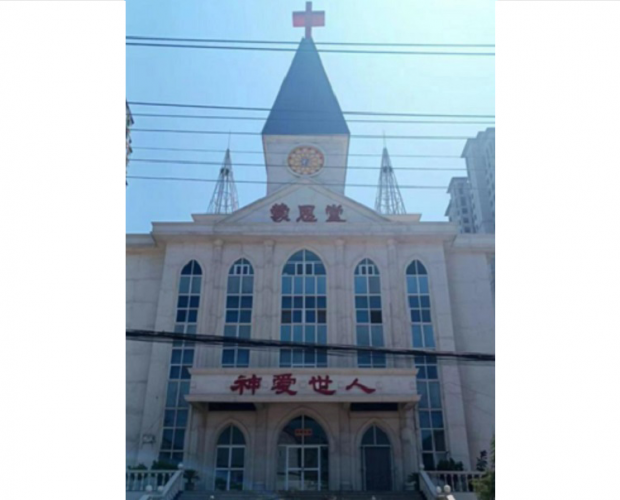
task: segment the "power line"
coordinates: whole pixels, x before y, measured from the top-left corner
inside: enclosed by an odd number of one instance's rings
[[[401,124],[438,124],[461,125],[494,125],[494,122],[484,121],[446,121],[440,120],[438,121],[426,120],[363,120],[349,119],[346,123],[378,123]],[[193,119],[212,119],[235,120],[245,120],[266,121],[268,117],[232,116],[216,116],[194,115],[155,114],[147,113],[132,113],[133,117],[139,116],[146,117],[174,118]],[[272,121],[302,121],[306,122],[311,121],[323,122],[324,121],[337,121],[334,119],[307,119],[303,120],[291,118],[289,119],[276,119],[272,118]]]
[[[152,180],[173,181],[184,181],[203,182],[210,183],[217,182],[217,179],[183,178],[185,177],[168,177],[146,176],[127,176],[128,179]],[[235,183],[280,185],[292,185],[292,183],[288,182],[265,181],[251,180],[235,180]],[[447,185],[441,186],[436,186],[400,185],[400,189],[440,189],[445,190],[449,187]],[[345,187],[360,187],[377,189],[377,184],[351,184],[347,183]],[[322,186],[341,186],[341,184],[335,183],[321,183]]]
[[[261,132],[227,131],[212,131],[190,130],[162,129],[150,129],[132,128],[130,132],[164,133],[196,134],[213,135],[239,135],[262,136]],[[427,140],[467,140],[471,138],[471,136],[422,136],[414,135],[410,136],[390,135],[367,135],[353,134],[348,137],[354,138],[367,139],[388,139]]]
[[[131,162],[153,163],[172,164],[205,165],[216,165],[221,166],[221,162],[213,162],[186,160],[155,159],[135,158],[131,158]],[[465,173],[467,171],[464,167],[456,168],[434,167],[392,167],[393,170],[431,171],[457,171]],[[379,171],[381,166],[336,166],[328,165],[321,169],[346,169]],[[287,168],[287,165],[275,164],[270,164],[266,165],[262,163],[238,163],[234,162],[234,167],[247,167],[264,168],[268,167]],[[484,168],[476,170],[485,170]]]
[[[201,152],[224,154],[226,150],[219,150],[196,148],[181,148],[141,146],[132,146],[132,150],[151,150],[174,151]],[[440,155],[418,154],[400,154],[390,154],[391,157],[418,158],[422,158],[465,159],[459,155]],[[335,153],[331,156],[369,157],[375,157],[380,158],[382,154],[364,153],[359,153],[339,154]],[[263,155],[264,151],[231,150],[231,153],[238,154],[258,154]]]
[[[177,48],[182,49],[204,49],[250,51],[277,52],[314,52],[315,50],[320,53],[366,54],[383,55],[407,55],[430,56],[495,56],[495,52],[450,52],[428,51],[409,51],[387,50],[363,50],[341,49],[302,49],[275,47],[254,47],[242,46],[220,45],[196,45],[161,43],[126,42],[126,46],[145,47]]]
[[[321,351],[360,352],[382,353],[400,356],[430,356],[438,358],[447,358],[486,362],[495,362],[495,354],[472,352],[439,351],[424,349],[398,349],[340,344],[330,344],[324,345],[266,339],[244,339],[236,337],[230,337],[200,334],[184,334],[164,331],[158,332],[151,330],[138,330],[126,329],[126,337],[132,340],[175,341],[180,341],[213,345],[229,345],[254,348],[291,348],[314,349]]]
[[[343,114],[354,115],[383,116],[420,117],[453,118],[476,118],[495,119],[495,115],[471,114],[432,114],[412,113],[390,112],[360,111],[342,111]],[[136,106],[173,107],[189,108],[210,109],[235,110],[252,111],[260,111],[271,112],[272,108],[260,107],[234,106],[209,105],[195,104],[163,103],[136,101],[129,101],[128,104]],[[284,109],[277,112],[298,113],[317,113],[321,114],[322,112],[315,109],[302,110],[298,109]]]
[[[375,46],[398,47],[447,47],[484,48],[494,48],[496,44],[478,44],[456,43],[402,43],[380,42],[330,42],[314,41],[315,45],[346,46]],[[298,46],[300,41],[282,41],[260,40],[247,40],[213,39],[162,37],[134,36],[128,35],[125,39],[133,40],[170,41],[179,42],[202,43],[227,43],[238,44],[293,45]]]

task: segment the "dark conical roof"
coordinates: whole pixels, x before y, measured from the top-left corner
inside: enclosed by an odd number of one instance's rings
[[[312,39],[304,38],[300,44],[263,129],[263,135],[349,135],[349,130],[336,97],[332,89],[315,46]]]

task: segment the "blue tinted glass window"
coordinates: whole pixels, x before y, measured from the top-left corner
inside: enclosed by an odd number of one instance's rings
[[[253,265],[246,259],[238,259],[230,268],[228,274],[224,332],[224,336],[246,339],[251,339],[254,278]],[[226,348],[222,350],[222,366],[229,367],[249,367],[249,350],[236,344],[227,344]]]
[[[423,446],[423,463],[428,467],[433,468],[439,459],[445,458],[446,447],[443,428],[444,424],[437,360],[435,356],[415,356],[415,364],[418,369],[418,392],[421,398],[419,405],[419,421]],[[407,267],[406,278],[407,295],[410,312],[412,339],[412,347],[433,350],[436,346],[432,318],[429,279],[426,268],[418,261],[414,261]],[[423,410],[430,408],[434,409],[431,413]]]
[[[295,253],[284,266],[282,276],[281,319],[281,340],[307,343],[326,342],[326,329],[317,329],[317,325],[322,325],[326,323],[326,283],[325,268],[317,255],[307,250],[302,250]],[[289,366],[310,367],[325,366],[326,358],[318,355],[315,349],[298,349],[282,348],[280,355],[280,366]],[[292,331],[287,325],[293,325]],[[285,279],[291,281],[285,284]]]
[[[169,381],[166,395],[162,438],[159,457],[173,464],[182,461],[185,431],[187,423],[187,404],[185,397],[189,391],[190,368],[194,365],[194,343],[178,339],[174,341],[170,359],[169,376]],[[195,261],[190,261],[182,269],[180,274],[176,316],[175,333],[184,334],[195,334],[197,330],[198,313],[200,305],[200,296],[202,281],[202,271],[200,265]]]
[[[381,287],[379,269],[371,259],[364,259],[357,266],[354,272],[355,312],[357,339],[357,345],[362,346],[382,347],[384,345],[383,338],[383,320],[381,306]],[[386,359],[385,354],[372,352],[359,352],[358,357],[358,367],[381,368],[386,366]],[[372,336],[370,328],[372,324]]]

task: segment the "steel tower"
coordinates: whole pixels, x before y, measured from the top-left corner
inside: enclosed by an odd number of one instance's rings
[[[390,158],[386,147],[384,146],[381,163],[381,171],[375,205],[375,210],[380,213],[388,215],[405,214],[406,210],[392,166]]]
[[[229,149],[227,149],[222,167],[221,167],[219,175],[207,212],[214,214],[226,214],[234,212],[238,209],[238,197],[233,175],[231,158]]]

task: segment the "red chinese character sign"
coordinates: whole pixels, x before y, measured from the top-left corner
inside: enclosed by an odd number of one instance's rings
[[[376,391],[376,389],[368,387],[360,383],[358,378],[355,378],[355,380],[345,388],[348,391],[355,387],[359,388],[360,389],[364,392],[368,394],[372,393]]]
[[[292,378],[292,374],[282,374],[278,375],[274,375],[273,380],[273,384],[271,390],[276,392],[274,394],[281,394],[285,393],[291,395],[297,394],[297,391],[292,391],[290,387],[296,383],[296,378]]]
[[[326,395],[332,395],[337,391],[333,390],[330,390],[329,387],[333,382],[328,375],[324,377],[320,376],[312,376],[309,381],[309,385],[311,385],[314,391]]]
[[[249,379],[248,377],[241,375],[238,377],[230,388],[232,392],[237,392],[242,396],[245,390],[251,391],[252,395],[255,395],[256,390],[260,388],[262,378],[257,376],[253,374]]]
[[[313,205],[299,205],[299,216],[296,220],[296,222],[318,222],[314,214],[314,210],[315,206]]]
[[[277,223],[284,222],[290,222],[289,213],[290,213],[290,209],[288,205],[284,203],[275,203],[270,210],[270,216],[273,221]],[[313,223],[319,221],[315,215],[315,205],[298,205],[299,215],[294,222]],[[326,206],[325,211],[326,217],[325,222],[347,222],[343,217],[344,211],[343,205],[331,204]]]
[[[292,373],[273,374],[272,384],[269,390],[278,395],[296,396],[298,394],[297,379]],[[253,374],[250,376],[240,374],[230,387],[231,392],[236,392],[240,395],[248,394],[255,395],[262,387],[262,377]],[[308,381],[308,388],[317,393],[328,396],[334,395],[337,391],[331,387],[334,382],[329,375],[312,375]],[[373,388],[361,383],[357,377],[352,382],[344,387],[346,391],[361,392],[368,394],[374,393],[377,389]],[[340,387],[343,387],[343,383],[339,381]]]
[[[328,216],[326,222],[345,222],[347,221],[341,218],[344,211],[342,205],[331,204],[327,206],[325,212]]]
[[[289,207],[283,203],[278,204],[274,204],[271,208],[271,218],[273,221],[278,223],[284,221],[290,221],[289,214]]]

